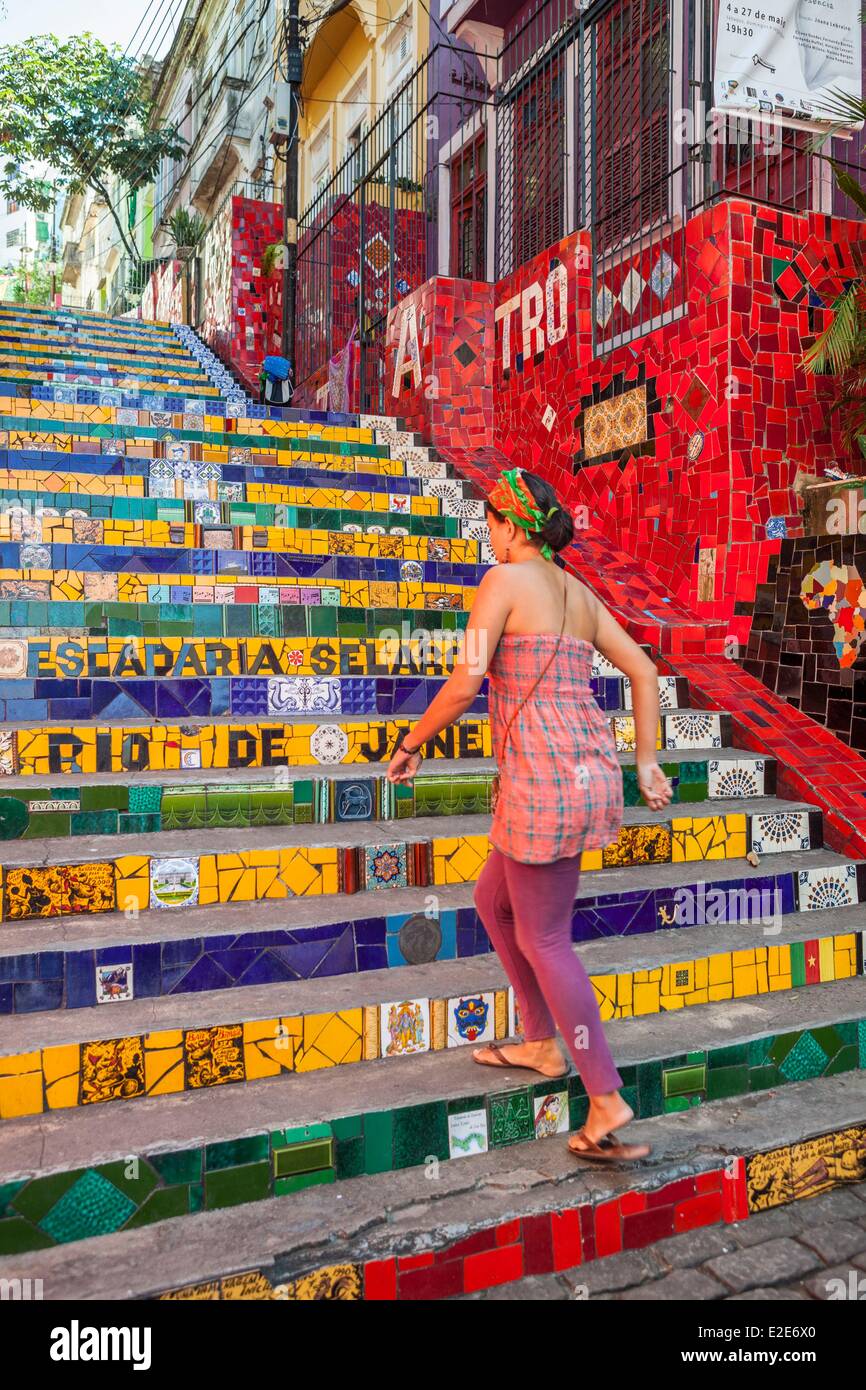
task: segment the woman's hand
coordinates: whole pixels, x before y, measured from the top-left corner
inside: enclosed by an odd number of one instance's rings
[[[672,800],[673,790],[671,784],[656,761],[637,764],[637,777],[639,789],[645,803],[649,808],[655,811],[661,810]]]
[[[399,747],[390,761],[386,776],[389,783],[407,782],[412,781],[417,774],[423,760],[422,754],[418,751],[411,753]]]

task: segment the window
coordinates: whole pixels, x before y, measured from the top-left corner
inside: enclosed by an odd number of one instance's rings
[[[6,244],[7,248],[11,248],[19,246],[23,244],[23,229],[19,228],[7,232],[6,237]]]
[[[531,78],[514,99],[512,109],[514,195],[512,265],[522,264],[559,240],[564,233],[565,167],[565,129],[564,56],[558,55]]]
[[[348,169],[349,180],[354,185],[361,177],[360,149],[367,126],[369,95],[367,75],[366,70],[346,96],[343,111],[344,129],[346,133],[346,152],[353,156]]]
[[[6,203],[6,215],[12,215],[18,211],[18,205],[16,201],[8,199]]]
[[[315,137],[311,143],[310,150],[310,172],[311,192],[313,199],[326,187],[331,177],[330,160],[330,127],[326,126]]]
[[[593,202],[599,247],[607,249],[664,220],[669,215],[670,155],[669,89],[670,85],[670,16],[668,0],[621,0],[598,24],[596,59],[596,114]]]
[[[412,67],[412,34],[411,19],[407,15],[395,25],[395,33],[386,45],[385,67],[386,81],[386,97],[394,94],[408,77]]]
[[[450,274],[457,278],[484,280],[486,275],[486,141],[483,134],[452,161],[450,167],[451,217]]]
[[[814,137],[810,132],[780,127],[772,132],[781,145],[780,150],[765,146],[763,131],[751,121],[730,114],[720,117],[719,128],[725,137],[716,144],[713,153],[713,166],[715,178],[726,190],[778,206],[800,209],[810,207],[813,159],[812,148]]]

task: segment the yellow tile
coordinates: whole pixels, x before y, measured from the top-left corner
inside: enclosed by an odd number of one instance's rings
[[[634,985],[634,1016],[641,1016],[660,1012],[661,991],[659,983],[654,981],[646,984]]]
[[[46,1048],[43,1054],[42,1061],[42,1068],[47,1086],[57,1081],[74,1075],[77,1081],[80,1059],[79,1044],[68,1044]]]
[[[14,1075],[0,1077],[0,1119],[11,1119],[21,1116],[41,1113],[43,1109],[43,1082],[41,1070],[36,1070]]]

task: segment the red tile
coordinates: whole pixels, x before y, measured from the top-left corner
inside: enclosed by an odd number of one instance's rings
[[[397,1267],[395,1258],[386,1260],[368,1262],[364,1267],[364,1298],[368,1301],[391,1300],[397,1298]]]
[[[524,1272],[523,1253],[522,1245],[516,1244],[491,1251],[468,1256],[464,1260],[464,1286],[467,1293],[495,1286],[521,1278]]]

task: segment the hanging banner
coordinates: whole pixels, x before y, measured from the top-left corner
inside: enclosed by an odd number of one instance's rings
[[[743,4],[735,0],[720,0],[714,78],[714,100],[717,110],[763,113],[816,123],[832,121],[854,128],[863,123],[840,116],[837,93],[843,92],[858,99],[862,97],[862,27],[860,22],[861,0],[773,0],[768,6]]]

